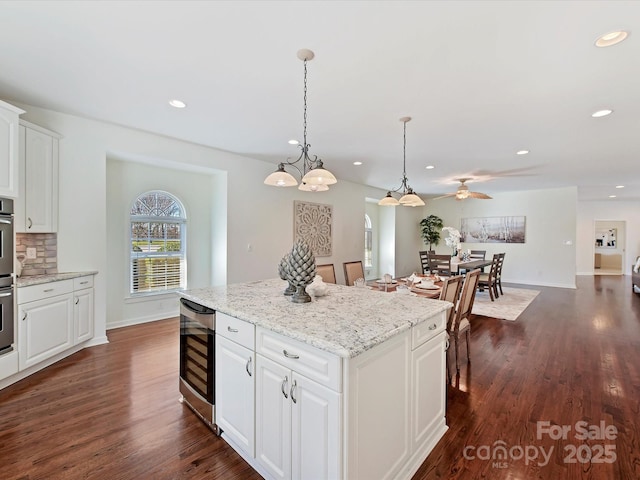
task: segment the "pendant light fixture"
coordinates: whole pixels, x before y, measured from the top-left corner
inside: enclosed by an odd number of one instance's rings
[[[403,174],[400,186],[393,190],[388,191],[386,196],[378,202],[378,205],[385,206],[397,206],[399,205],[415,207],[425,205],[424,201],[414,193],[412,189],[408,184],[408,180],[406,174],[406,125],[411,119],[411,117],[403,117],[399,119],[403,124],[404,133],[403,142]],[[392,192],[395,193],[402,192],[402,197],[398,200],[392,196]]]
[[[304,61],[304,102],[303,143],[299,145],[301,152],[300,156],[294,161],[286,161],[279,164],[278,169],[264,180],[264,184],[281,187],[296,186],[298,182],[295,177],[286,171],[286,167],[294,167],[298,172],[301,178],[301,182],[298,188],[303,191],[318,192],[329,190],[329,185],[337,183],[335,176],[323,167],[323,161],[316,156],[309,157],[309,150],[310,146],[307,142],[307,62],[314,58],[314,53],[310,50],[306,49],[302,49],[297,52],[298,58]],[[299,162],[303,162],[299,165],[295,165]]]

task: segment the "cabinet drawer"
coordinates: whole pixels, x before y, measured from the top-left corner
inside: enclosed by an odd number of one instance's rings
[[[37,300],[45,299],[59,295],[70,293],[73,291],[73,280],[64,280],[62,281],[50,282],[42,284],[21,287],[17,289],[17,303],[21,304]]]
[[[440,313],[433,317],[412,327],[412,350],[413,350],[441,332],[446,329],[446,322],[448,311]]]
[[[94,284],[94,279],[93,275],[88,275],[90,276],[84,276],[76,278],[73,279],[73,286],[74,290],[79,290],[87,288],[93,288]]]
[[[273,360],[282,365],[338,392],[342,391],[342,363],[340,357],[298,341],[259,327],[256,330],[256,352],[261,354]]]
[[[220,312],[216,312],[216,333],[237,343],[253,351],[254,350],[255,328],[253,324],[243,321]]]

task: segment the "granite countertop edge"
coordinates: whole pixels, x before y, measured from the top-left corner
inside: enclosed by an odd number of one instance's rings
[[[19,277],[16,280],[16,285],[18,288],[28,286],[36,285],[53,282],[71,279],[90,275],[94,275],[98,273],[98,271],[80,271],[78,272],[64,272],[52,274],[36,275],[31,276]]]
[[[288,313],[274,315],[267,304],[264,312],[260,307],[254,308],[242,298],[235,298],[237,290],[251,290],[255,287],[274,286],[273,280],[205,288],[178,292],[179,296],[245,321],[344,358],[353,358],[368,350],[448,309],[452,305],[448,302],[423,298],[416,299],[419,303],[415,305],[424,313],[407,315],[407,309],[386,319],[376,318],[369,325],[367,319],[361,319],[357,324],[349,322],[355,312],[349,312],[342,321],[336,321],[335,311],[327,311],[330,318],[325,328],[308,328],[290,321]],[[339,290],[366,296],[362,301],[384,298],[392,293],[362,291],[358,292],[352,287],[338,286]],[[277,287],[273,294],[281,299],[281,289]],[[313,323],[320,318],[317,311],[315,317],[307,319]],[[273,303],[272,299],[265,298],[265,304]],[[349,302],[353,301],[353,295],[349,295]],[[423,308],[427,305],[420,302],[429,302],[428,308]],[[304,309],[304,305],[298,305],[299,309]],[[385,297],[375,297],[383,294]]]

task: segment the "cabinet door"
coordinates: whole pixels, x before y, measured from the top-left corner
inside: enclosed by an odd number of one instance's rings
[[[25,144],[25,200],[26,232],[55,232],[58,226],[54,224],[54,211],[57,211],[57,159],[54,155],[54,141],[53,137],[26,127]]]
[[[255,419],[254,415],[255,399],[255,385],[254,381],[255,365],[255,353],[242,346],[217,334],[215,351],[216,357],[216,423],[229,438],[253,458],[255,454]]]
[[[290,395],[292,403],[292,478],[299,479],[341,479],[341,465],[340,461],[341,449],[341,395],[294,372],[292,386]]]
[[[94,288],[85,289],[74,292],[74,344],[77,344],[92,338],[94,334]]]
[[[256,459],[267,472],[275,479],[291,479],[291,405],[289,397],[291,388],[291,371],[284,367],[258,354],[256,360]]]
[[[21,370],[36,364],[48,358],[69,348],[73,345],[73,298],[72,294],[67,294],[18,305],[19,341],[19,362]]]
[[[438,430],[437,425],[444,422],[446,397],[445,366],[446,357],[445,346],[446,332],[441,332],[440,334],[428,341],[412,352],[412,428],[412,442],[414,450],[424,444]]]
[[[13,197],[17,197],[19,192],[18,185],[18,114],[15,112],[20,110],[12,110],[3,106],[4,102],[0,102],[0,196]]]

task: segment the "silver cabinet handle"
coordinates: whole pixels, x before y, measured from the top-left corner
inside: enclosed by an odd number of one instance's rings
[[[25,321],[27,318],[28,313],[26,312],[24,312],[24,314],[22,318],[22,321]]]
[[[239,332],[238,331],[238,329],[231,328],[229,325],[227,328],[228,332],[235,333]]]
[[[79,303],[79,298],[76,298],[75,305],[78,305]]]
[[[31,218],[29,217],[28,218],[29,225],[28,226],[29,229],[32,228],[33,223]]]
[[[7,292],[9,293],[4,293],[0,294],[0,297],[7,297],[13,295],[13,293],[11,292]]]
[[[293,354],[288,353],[286,350],[283,350],[283,355],[284,353],[285,357],[293,359],[298,359],[300,358],[299,355]]]
[[[46,293],[54,291],[54,289],[52,288],[48,289],[43,290],[43,293]]]
[[[83,281],[79,283],[82,285],[84,285],[90,283],[87,281]]]
[[[251,376],[252,376],[252,374],[250,370],[250,366],[252,362],[252,357],[249,357],[249,358],[246,364],[246,370],[248,375]]]
[[[288,382],[288,378],[289,377],[285,376],[281,386],[281,390],[283,395],[287,400],[288,396],[285,390],[287,389],[285,387]]]
[[[291,400],[292,398],[293,403],[297,403],[297,400],[294,395],[295,390],[297,386],[297,384],[296,380],[293,380],[292,386],[290,392]]]
[[[433,323],[435,324],[431,324],[428,328],[430,330],[435,330],[437,328],[437,324]]]

